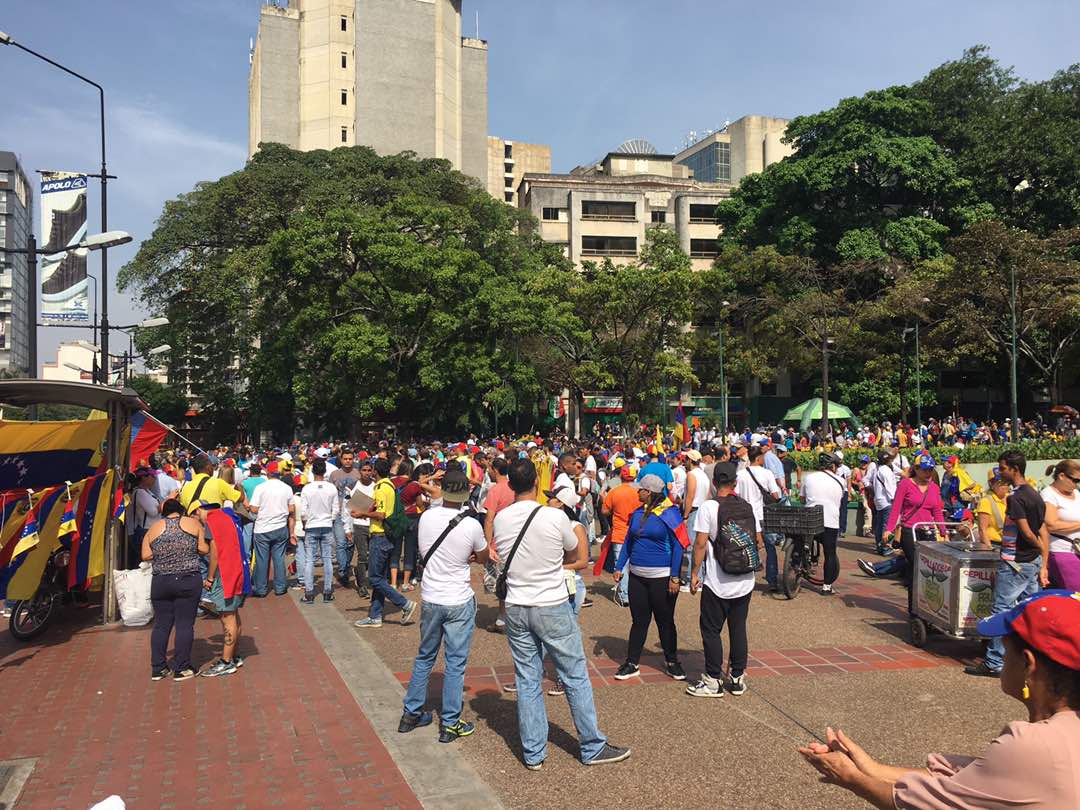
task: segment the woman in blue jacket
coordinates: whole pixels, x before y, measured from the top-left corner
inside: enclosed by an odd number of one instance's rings
[[[685,680],[685,672],[678,660],[677,637],[674,614],[680,587],[679,576],[688,533],[680,511],[668,498],[667,487],[657,475],[646,475],[639,482],[639,497],[643,506],[631,515],[627,535],[615,567],[614,577],[617,584],[629,563],[629,599],[632,623],[629,635],[627,659],[615,674],[616,679],[623,680],[639,675],[639,660],[647,635],[651,619],[655,621],[666,660],[666,672],[675,680]]]

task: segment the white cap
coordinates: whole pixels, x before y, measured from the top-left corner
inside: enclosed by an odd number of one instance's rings
[[[325,459],[329,457],[331,453],[330,449],[325,447],[320,447],[315,450],[315,455],[319,458]]]
[[[572,487],[566,486],[562,486],[553,491],[546,491],[547,497],[556,499],[569,508],[576,508],[580,502],[580,498],[578,494]]]

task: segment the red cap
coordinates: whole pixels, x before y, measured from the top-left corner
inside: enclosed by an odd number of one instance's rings
[[[959,462],[959,459],[957,455],[949,455],[951,456],[947,457],[946,461],[950,463],[955,464]]]
[[[267,473],[273,475],[278,473],[279,469],[279,465],[277,461],[272,461],[267,465],[266,469]]]
[[[357,458],[359,460],[365,460],[369,458],[369,455],[367,451],[362,450],[358,453]]]
[[[463,442],[458,444],[456,450],[460,453],[465,453],[467,450],[467,445]]]
[[[632,481],[635,476],[634,472],[629,465],[624,465],[621,469],[620,474],[621,480],[626,481]]]
[[[496,448],[496,449],[501,451],[505,449],[505,444],[502,440],[497,440],[495,444]]]
[[[1032,647],[1056,662],[1072,670],[1080,670],[1080,592],[1067,596],[1054,595],[1031,601],[1016,618],[1011,621],[1011,629]]]
[[[469,449],[469,454],[474,455],[480,452],[480,448],[478,446],[474,445]]]

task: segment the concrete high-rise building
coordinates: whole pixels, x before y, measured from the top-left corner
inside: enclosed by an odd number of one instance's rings
[[[687,166],[692,172],[695,179],[706,182],[736,185],[746,176],[759,171],[793,153],[792,146],[780,142],[790,120],[751,114],[729,124],[721,130],[708,134],[674,156],[675,162]]]
[[[30,338],[35,327],[30,318],[30,296],[36,294],[36,273],[28,266],[28,257],[21,253],[6,253],[5,248],[25,250],[33,227],[34,198],[31,185],[15,154],[0,150],[0,369],[25,376],[29,370]]]
[[[456,168],[488,185],[487,42],[462,36],[461,0],[288,0],[287,5],[265,4],[261,9],[258,35],[252,51],[249,84],[249,154],[254,154],[260,142],[279,142],[300,150],[329,149],[345,145],[367,145],[384,155],[410,150],[423,158],[447,158]]]
[[[551,172],[551,146],[520,142],[488,136],[488,150],[487,185],[489,193],[494,197],[516,206],[518,202],[517,189],[525,173],[537,173],[546,174]]]

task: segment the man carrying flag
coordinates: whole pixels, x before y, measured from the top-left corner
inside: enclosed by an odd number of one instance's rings
[[[239,610],[251,589],[249,556],[241,539],[239,521],[231,509],[221,508],[205,500],[200,500],[196,505],[198,517],[206,527],[207,540],[211,541],[208,576],[202,584],[221,619],[223,632],[223,650],[221,658],[200,674],[206,677],[234,674],[244,661],[236,653],[242,628]]]
[[[687,422],[684,410],[680,400],[675,412],[675,425],[673,435],[673,449],[678,450],[690,442],[690,436],[688,430]]]

